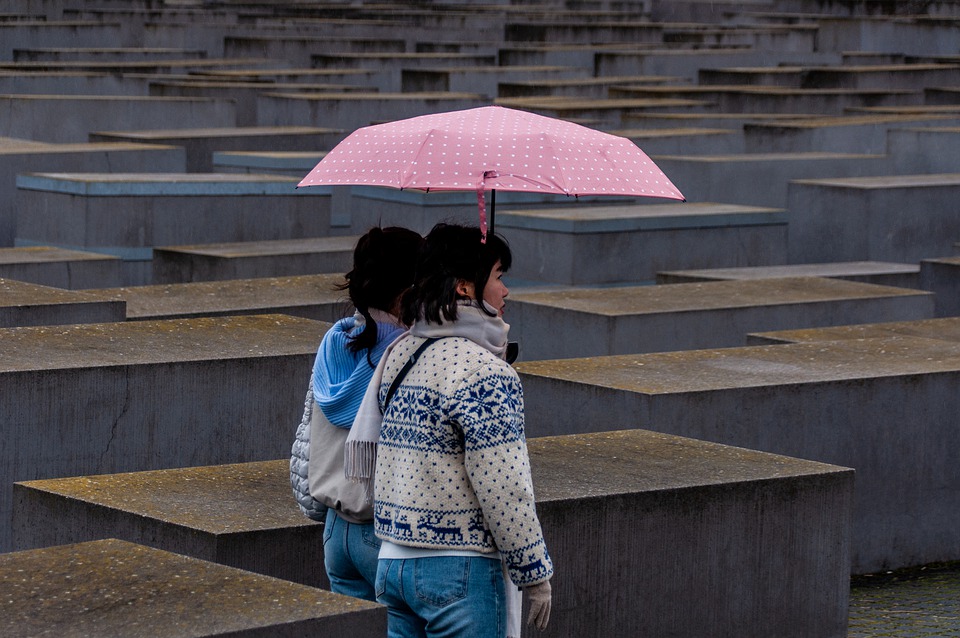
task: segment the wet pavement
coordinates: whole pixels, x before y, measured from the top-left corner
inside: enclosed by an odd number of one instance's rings
[[[848,638],[895,638],[960,636],[960,563],[951,563],[889,573],[853,578],[851,590]]]

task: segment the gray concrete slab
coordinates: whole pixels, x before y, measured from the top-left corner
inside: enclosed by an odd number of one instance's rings
[[[919,265],[881,262],[837,262],[820,264],[794,264],[737,268],[724,268],[689,270],[662,271],[657,273],[656,283],[661,284],[691,283],[696,282],[775,278],[810,276],[815,277],[827,277],[904,288],[920,288],[920,270]]]
[[[441,93],[323,93],[315,94],[267,93],[258,98],[257,110],[260,126],[303,125],[338,128],[348,131],[373,124],[440,112],[486,106],[489,102],[479,94]]]
[[[88,71],[28,71],[4,70],[0,73],[0,94],[111,95],[143,95],[145,84],[117,74]]]
[[[850,567],[855,574],[955,559],[960,555],[960,540],[954,532],[960,521],[960,473],[952,453],[960,443],[956,417],[960,410],[954,388],[960,380],[960,344],[914,336],[720,349],[518,363],[524,390],[528,437],[605,430],[615,423],[849,467],[856,471]]]
[[[350,271],[357,235],[283,240],[155,247],[153,251],[153,272],[155,284],[179,283],[247,278],[310,275],[321,273],[344,273]]]
[[[47,245],[105,253],[121,257],[126,264],[124,285],[141,285],[151,283],[150,262],[154,246],[327,236],[348,233],[348,227],[336,228],[331,220],[329,188],[296,189],[298,178],[279,175],[196,173],[165,174],[141,173],[25,173],[17,176],[17,245]]]
[[[682,81],[678,78],[658,76],[602,76],[570,79],[544,79],[513,81],[498,81],[497,95],[503,98],[540,96],[545,95],[579,97],[584,98],[601,98],[608,97],[608,87],[618,85],[655,84],[675,83]]]
[[[648,153],[674,183],[682,185],[682,191],[689,202],[719,202],[752,206],[786,208],[788,183],[794,179],[873,176],[892,172],[888,156],[881,154],[838,153],[828,152],[699,154],[685,152],[681,149],[679,153],[659,154],[652,147]],[[644,147],[644,140],[635,140]]]
[[[818,328],[764,332],[747,335],[747,345],[766,345],[790,343],[824,342],[853,339],[888,338],[902,336],[938,339],[953,342],[960,342],[960,317],[944,317],[931,319],[897,322],[870,323]]]
[[[886,151],[890,159],[892,174],[923,173],[942,173],[960,170],[960,127],[931,126],[922,128],[918,127],[895,128],[887,130],[887,142]]]
[[[489,65],[468,67],[435,67],[403,68],[400,72],[400,92],[442,92],[447,91],[469,93],[480,93],[490,99],[498,97],[500,83],[513,80],[530,80],[540,82],[559,79],[569,81],[575,78],[584,79],[588,77],[588,73],[585,69],[578,67],[544,66],[498,66]]]
[[[801,277],[795,278],[727,281],[632,287],[585,288],[532,292],[515,291],[507,301],[507,320],[511,327],[511,338],[519,342],[521,359],[525,361],[743,346],[747,332],[868,322],[933,318],[934,295],[928,292],[826,278]]]
[[[567,636],[602,634],[661,635],[682,629],[683,635],[702,635],[719,631],[748,635],[842,636],[846,618],[852,470],[641,430],[594,434],[533,439],[528,442],[540,517],[557,568],[550,631]],[[289,492],[288,463],[286,459],[265,462],[23,482],[15,485],[17,548],[75,542],[109,535],[201,558],[215,555],[213,560],[287,578],[316,580],[322,560],[322,527],[301,516]],[[608,609],[613,590],[643,603],[649,613],[637,614],[635,608]],[[658,579],[610,579],[612,572],[662,573]],[[233,499],[222,499],[223,484],[236,485]],[[576,482],[568,480],[571,466],[580,468]],[[780,574],[787,568],[792,575],[787,588]],[[753,611],[747,619],[738,611],[747,603]],[[219,500],[224,505],[211,513],[209,502]],[[578,516],[586,506],[593,515]]]
[[[116,62],[135,60],[180,59],[200,59],[206,57],[206,51],[199,49],[169,48],[123,47],[94,46],[96,47],[31,47],[19,48],[14,51],[13,58],[14,62],[35,61],[55,61],[74,60]]]
[[[106,130],[91,132],[89,136],[91,142],[122,142],[184,147],[186,153],[186,172],[213,172],[213,153],[224,151],[316,152],[330,150],[344,135],[344,130],[304,126],[239,126],[229,127],[157,129],[153,128],[140,130]]]
[[[589,205],[574,201],[558,207],[521,210],[501,207],[496,216],[496,229],[507,238],[516,257],[509,275],[519,280],[577,285],[653,282],[659,270],[674,268],[767,265],[783,263],[787,238],[787,222],[781,209],[764,208],[712,203],[656,203],[656,199],[646,198],[649,203]]]
[[[109,172],[121,167],[127,170],[176,173],[185,171],[186,160],[184,148],[155,145],[115,143],[52,144],[22,140],[0,143],[0,246],[13,247],[16,236],[16,180],[18,174],[35,171],[98,171]]]
[[[239,638],[287,637],[336,633],[368,638],[386,634],[386,609],[376,604],[309,587],[110,538],[105,540],[0,555],[0,569],[3,573],[0,631],[11,638],[42,635],[75,636],[115,636],[148,638],[175,635],[206,637],[229,635]]]
[[[302,515],[290,491],[289,459],[28,481],[14,484],[13,546],[15,551],[112,538],[116,538],[297,583],[329,589],[323,555],[323,525]]]
[[[677,111],[698,111],[707,110],[710,106],[709,102],[702,100],[666,98],[605,98],[595,99],[558,96],[534,96],[534,97],[500,98],[496,103],[502,106],[535,112],[542,115],[566,120],[591,122],[592,128],[609,129],[624,129],[624,116],[629,113],[660,110]]]
[[[121,282],[121,273],[119,259],[112,256],[81,251],[75,251],[43,246],[34,247],[0,248],[0,277],[25,282],[71,290],[101,286],[119,286]]]
[[[936,316],[941,317],[949,317],[960,316],[960,257],[927,258],[920,262],[920,287],[936,294],[935,302]]]
[[[99,298],[120,300],[126,303],[126,320],[148,320],[276,313],[332,322],[353,311],[346,293],[336,288],[344,281],[343,274],[311,274],[285,277],[263,277],[217,281],[207,281],[93,289],[84,291]]]
[[[311,171],[327,153],[323,151],[261,151],[257,152],[245,151],[215,151],[212,158],[213,172],[228,172],[287,175],[301,178]]]
[[[121,33],[120,25],[95,21],[67,20],[38,20],[32,21],[0,22],[0,60],[12,60],[15,49],[57,44],[67,47],[91,47],[100,45],[106,42],[119,42]]]
[[[810,88],[862,88],[896,90],[920,90],[932,86],[960,84],[960,64],[914,63],[912,64],[890,64],[848,65],[824,67],[813,67],[804,69],[803,86]]]
[[[0,482],[7,485],[15,481],[277,459],[288,457],[292,433],[301,416],[305,376],[315,358],[317,345],[330,324],[284,315],[262,315],[156,321],[145,321],[0,329],[4,349],[0,361],[0,413],[7,443],[0,452]],[[10,550],[11,491],[0,489],[0,552]]]
[[[788,263],[810,263],[851,260],[919,263],[922,259],[950,255],[953,244],[960,235],[960,221],[957,217],[955,204],[960,188],[960,173],[947,173],[874,177],[798,180],[789,183],[787,208],[790,221]]]
[[[691,49],[661,49],[646,51],[598,51],[595,60],[595,75],[664,75],[686,78],[693,82],[697,80],[700,69],[724,66],[757,66],[769,63],[771,52],[739,47]],[[824,48],[822,53],[798,52],[783,52],[778,56],[780,64],[792,65],[817,63],[830,64],[838,62],[840,57],[829,49]]]
[[[913,126],[951,126],[957,122],[956,115],[934,113],[932,114],[902,115],[893,114],[857,115],[838,117],[806,118],[797,121],[755,122],[744,124],[745,146],[748,153],[825,152],[872,154],[883,154],[887,152],[887,134],[892,129]]]
[[[236,106],[231,100],[206,98],[174,98],[134,96],[66,95],[0,95],[0,130],[6,131],[8,135],[41,141],[65,143],[87,142],[89,133],[104,130],[127,130],[169,128],[178,128],[186,121],[197,127],[220,127],[236,125]]]
[[[686,128],[626,129],[609,132],[628,138],[640,147],[649,155],[673,155],[685,153],[694,155],[727,154],[743,153],[744,147],[744,137],[742,131],[725,128],[705,128],[690,127]]]
[[[379,91],[389,93],[402,92],[402,70],[419,68],[496,66],[496,55],[465,53],[428,53],[406,52],[395,53],[385,52],[354,53],[346,52],[331,53],[315,53],[311,55],[311,66],[317,68],[369,68],[378,70],[379,74],[375,86]],[[474,89],[468,93],[481,92]]]
[[[276,34],[272,35],[229,35],[224,38],[224,57],[240,57],[251,58],[260,56],[269,58],[286,60],[291,66],[300,66],[306,68],[311,67],[311,56],[315,54],[344,52],[359,53],[381,52],[400,53],[407,51],[407,41],[405,37],[388,37],[366,38],[306,35],[291,35]]]
[[[68,290],[10,279],[2,278],[0,282],[0,327],[5,328],[24,326],[46,326],[64,324],[92,323],[124,321],[125,305],[121,300],[113,300],[99,295]]]

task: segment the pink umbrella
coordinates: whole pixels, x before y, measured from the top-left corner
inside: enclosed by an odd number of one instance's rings
[[[373,185],[404,189],[477,191],[481,230],[486,237],[487,227],[483,191],[491,190],[490,229],[492,233],[496,190],[566,194],[570,196],[593,195],[629,195],[684,200],[683,195],[645,153],[630,140],[562,120],[498,106],[490,106],[415,117],[361,128],[340,141],[300,182],[297,187],[320,185]]]

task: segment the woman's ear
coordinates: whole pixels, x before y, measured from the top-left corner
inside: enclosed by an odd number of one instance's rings
[[[474,284],[463,279],[458,279],[455,290],[458,296],[470,299],[474,299]]]

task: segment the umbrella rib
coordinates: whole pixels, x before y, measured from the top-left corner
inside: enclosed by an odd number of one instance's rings
[[[420,156],[420,154],[433,137],[436,131],[436,128],[432,128],[426,132],[419,146],[411,159],[408,163],[400,177],[400,189],[405,188],[410,177],[416,166],[417,160]],[[430,187],[425,185],[424,190],[429,191]]]

